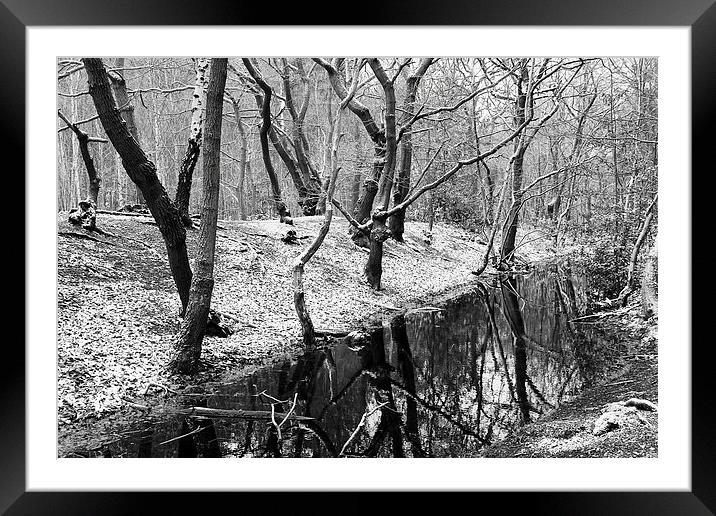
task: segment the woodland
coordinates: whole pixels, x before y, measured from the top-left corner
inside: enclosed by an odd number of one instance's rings
[[[58,292],[61,312],[60,405],[79,407],[82,388],[74,376],[82,349],[128,321],[110,320],[117,306],[141,323],[142,342],[153,341],[151,385],[192,382],[203,373],[251,356],[277,325],[282,327],[265,353],[272,356],[290,339],[295,352],[319,349],[330,338],[351,336],[376,311],[432,304],[439,294],[486,279],[523,273],[542,260],[569,257],[579,261],[587,277],[583,310],[569,312],[571,320],[605,318],[631,310],[642,320],[655,320],[658,300],[657,247],[658,123],[657,59],[647,58],[591,58],[295,57],[243,58],[67,57],[57,59],[57,201],[61,280]],[[119,286],[132,280],[169,293],[170,301]],[[121,397],[119,385],[112,393],[90,395],[97,414]],[[101,312],[103,320],[80,336],[77,329]],[[242,343],[213,348],[206,343],[240,338]],[[134,272],[120,280],[118,269],[129,261]],[[522,341],[511,324],[516,351]],[[242,311],[231,303],[262,308]],[[516,404],[528,415],[518,391]]]

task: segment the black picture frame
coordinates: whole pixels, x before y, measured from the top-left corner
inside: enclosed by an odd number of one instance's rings
[[[27,26],[58,25],[339,25],[348,21],[356,25],[541,25],[564,26],[691,26],[692,159],[692,188],[692,235],[706,235],[704,212],[698,217],[693,209],[708,204],[708,191],[699,180],[699,188],[693,188],[694,177],[711,173],[716,95],[716,7],[713,0],[574,0],[570,1],[550,0],[471,0],[431,2],[427,0],[376,3],[368,2],[349,14],[340,15],[340,5],[324,1],[295,4],[267,11],[265,2],[204,0],[197,11],[189,0],[146,0],[142,2],[82,0],[0,0],[0,68],[4,75],[0,80],[0,104],[4,149],[25,149],[25,30]],[[269,504],[261,494],[229,493],[25,492],[25,351],[7,338],[0,365],[0,510],[9,514],[139,514],[154,512],[177,514],[208,510],[210,506],[245,507],[255,503],[283,512],[319,512],[321,504],[308,493],[291,493],[276,499],[273,493]],[[711,393],[716,390],[710,358],[712,345],[708,339],[699,342],[693,332],[692,359],[692,488],[691,492],[474,493],[469,497],[483,508],[486,501],[495,501],[507,510],[522,508],[533,514],[714,514],[716,510],[716,431],[708,419],[712,409]],[[709,271],[709,253],[694,254],[692,249],[692,271]],[[693,297],[692,321],[708,321],[708,304],[698,304]],[[366,510],[362,503],[351,502],[332,509],[344,512]],[[411,493],[411,502],[423,504],[424,493]],[[10,170],[25,170],[24,154],[16,153],[21,161]],[[661,345],[689,346],[688,341]],[[449,503],[463,505],[459,496]]]

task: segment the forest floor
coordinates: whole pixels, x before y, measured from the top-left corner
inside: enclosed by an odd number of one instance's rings
[[[627,353],[620,357],[608,382],[586,390],[576,397],[544,415],[534,422],[521,428],[512,435],[482,450],[480,457],[514,457],[545,458],[554,457],[597,457],[601,458],[658,457],[658,412],[654,406],[633,407],[631,400],[645,400],[655,405],[658,403],[658,359],[657,322],[655,318],[645,322],[641,317],[637,300],[633,300],[628,311],[596,322],[618,338],[619,342],[628,342]]]
[[[169,373],[166,366],[170,358],[173,339],[180,322],[180,302],[167,265],[166,252],[161,236],[151,217],[98,215],[98,226],[113,236],[93,234],[94,240],[65,234],[69,232],[83,233],[69,226],[65,212],[58,214],[58,408],[60,441],[99,419],[109,419],[138,399],[152,383],[175,389],[186,385],[187,379]],[[317,233],[323,217],[296,217],[294,228],[301,239],[298,244],[286,244],[280,239],[290,227],[273,220],[219,222],[212,307],[231,318],[227,321],[234,331],[229,338],[208,337],[204,339],[200,374],[189,381],[194,384],[240,376],[266,364],[302,352],[301,329],[294,311],[291,272],[292,262]],[[475,234],[449,225],[435,224],[431,245],[424,240],[427,223],[406,222],[405,243],[386,241],[381,292],[374,292],[361,277],[368,252],[355,246],[347,236],[348,224],[336,216],[324,243],[307,266],[304,278],[307,304],[318,330],[349,331],[360,327],[373,317],[408,307],[429,304],[440,294],[446,295],[474,283],[477,278],[471,271],[478,266],[486,248]],[[546,239],[533,231],[524,230],[516,258],[534,262],[554,255]],[[198,229],[188,230],[187,243],[191,260],[195,254]]]

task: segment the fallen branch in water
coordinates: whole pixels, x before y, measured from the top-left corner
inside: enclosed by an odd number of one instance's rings
[[[388,402],[383,402],[375,407],[367,413],[365,411],[363,414],[360,421],[348,439],[344,444],[338,456],[345,456],[345,452],[347,448],[351,442],[355,437],[363,426],[364,426],[367,419],[369,417],[375,412],[379,409],[388,404]]]
[[[572,319],[567,322],[576,322],[589,320],[594,319],[599,319],[611,316],[616,316],[625,314],[632,310],[632,307],[626,306],[628,307],[621,308],[611,311],[603,312],[599,312],[592,314],[587,315],[573,319]]]
[[[176,413],[189,416],[202,416],[212,418],[227,418],[257,420],[271,420],[273,414],[269,411],[245,410],[238,409],[234,410],[228,409],[220,409],[201,407],[190,407],[192,408],[176,410]],[[312,421],[316,418],[292,414],[274,413],[274,417],[284,418],[293,421]]]
[[[159,446],[164,445],[169,443],[183,438],[189,436],[196,434],[207,428],[210,428],[207,426],[200,426],[195,429],[187,433],[173,438],[165,441],[158,444]]]

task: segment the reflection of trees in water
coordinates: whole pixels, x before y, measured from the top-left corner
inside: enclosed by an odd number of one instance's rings
[[[519,409],[520,423],[527,423],[531,421],[530,414],[531,405],[527,393],[527,355],[525,326],[518,300],[514,279],[506,276],[501,282],[501,289],[503,304],[512,335],[514,362],[514,385],[515,399]]]
[[[295,413],[316,418],[315,422],[287,423],[278,431],[272,421],[215,420],[212,425],[184,438],[182,453],[213,457],[219,446],[223,457],[260,456],[312,457],[345,455],[366,456],[460,456],[473,454],[484,444],[502,436],[596,379],[595,356],[597,339],[590,327],[569,322],[585,310],[584,285],[572,276],[569,266],[555,265],[521,276],[495,278],[494,285],[447,303],[444,310],[415,311],[392,319],[388,325],[334,347],[309,352],[293,361],[286,361],[273,368],[260,370],[238,383],[224,386],[206,401],[213,408],[267,410],[273,397],[276,412],[288,412],[296,399]],[[169,456],[178,454],[179,442],[157,447],[161,435],[180,436],[199,427],[194,417],[184,421],[154,428],[153,446],[145,444],[137,453]]]

